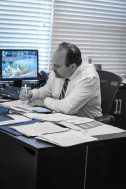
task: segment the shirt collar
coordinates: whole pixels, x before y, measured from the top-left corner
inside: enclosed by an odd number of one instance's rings
[[[74,79],[75,76],[78,75],[78,74],[82,68],[82,65],[78,66],[74,73],[72,75],[69,79],[70,80]]]

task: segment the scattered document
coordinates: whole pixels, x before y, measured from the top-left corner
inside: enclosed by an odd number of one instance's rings
[[[33,107],[28,104],[28,101],[25,101],[17,100],[15,101],[5,102],[3,105],[10,108],[14,110],[25,112],[28,113],[26,112],[30,112],[35,111],[40,109],[40,107]]]
[[[83,131],[83,133],[85,133],[91,136],[97,136],[101,135],[112,134],[121,133],[125,131],[125,130],[112,126],[105,124],[104,125],[93,128],[88,129]]]
[[[93,121],[86,123],[84,123],[77,126],[81,128],[83,129],[87,129],[85,130],[89,129],[101,126],[103,125],[103,123],[93,120]]]
[[[8,120],[0,122],[0,126],[5,126],[9,124],[15,124],[15,120]],[[17,122],[16,121],[16,123],[17,123]]]
[[[110,134],[120,133],[125,131],[125,130],[109,125],[99,122],[94,120],[95,121],[87,122],[89,123],[79,124],[81,125],[75,124],[77,125],[67,122],[68,121],[64,121],[58,122],[62,125],[74,130],[79,131],[83,133],[85,133],[91,136],[96,136]]]
[[[22,115],[18,114],[8,114],[8,116],[15,120],[17,122],[23,122],[31,120],[31,119]]]
[[[73,123],[68,120],[64,121],[60,121],[59,124],[60,124],[74,130],[81,131],[82,131],[93,128],[100,126],[104,125],[103,124],[103,123],[93,120],[92,122],[92,120],[89,122],[78,124]]]
[[[93,119],[88,118],[84,117],[80,117],[73,115],[68,115],[60,113],[53,113],[48,115],[40,113],[35,113],[37,112],[41,112],[42,107],[33,107],[29,105],[27,101],[22,101],[19,100],[15,101],[5,102],[4,105],[5,106],[17,111],[25,112],[27,117],[31,118],[32,119],[37,119],[37,120],[57,122],[62,121],[67,121],[69,123],[73,123],[71,124],[77,125],[93,121]]]
[[[45,114],[37,113],[28,113],[24,114],[25,116],[30,118],[44,121],[49,121],[56,122],[69,120],[78,117],[76,116],[68,115],[60,113]]]
[[[36,123],[25,125],[15,126],[11,126],[9,127],[25,135],[26,136],[30,137],[34,137],[42,134],[57,133],[58,133],[70,130],[68,128],[64,128],[57,125],[53,123],[49,122],[36,122]]]
[[[82,128],[77,125],[72,124],[74,123],[70,123],[66,121],[60,121],[59,124],[68,128],[78,131],[83,131],[83,128]]]
[[[51,134],[41,135],[35,138],[43,141],[46,141],[60,146],[65,147],[71,146],[79,144],[93,141],[97,140],[97,138],[89,136],[85,134],[83,134],[80,132],[74,130],[70,130],[68,131],[59,133]]]
[[[28,118],[21,115],[16,114],[18,115],[15,114],[13,115],[14,114],[8,114],[9,117],[14,118],[12,119],[0,122],[0,126],[4,126],[12,124],[19,123],[31,120],[31,119]]]
[[[90,122],[94,120],[93,119],[85,117],[76,117],[78,116],[74,117],[73,119],[67,120],[67,122],[72,123],[76,125],[77,125]]]
[[[8,99],[0,98],[0,103],[2,103],[10,101],[10,99]]]

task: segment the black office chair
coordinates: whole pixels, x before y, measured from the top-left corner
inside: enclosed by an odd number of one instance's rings
[[[114,120],[114,116],[110,115],[111,114],[115,99],[116,95],[122,81],[121,77],[111,72],[105,71],[97,71],[99,75],[100,80],[101,94],[101,104],[102,112],[103,116],[97,117],[96,120],[107,124],[112,124]]]
[[[39,78],[38,76],[39,82],[39,87],[43,87],[46,83],[48,79],[48,74],[44,71],[40,71],[39,74]]]

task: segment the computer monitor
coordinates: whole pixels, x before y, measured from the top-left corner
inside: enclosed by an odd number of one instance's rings
[[[4,49],[0,50],[0,62],[1,80],[4,81],[14,81],[14,85],[16,85],[21,86],[22,80],[36,80],[38,77],[38,52],[37,50],[33,50],[15,49]]]

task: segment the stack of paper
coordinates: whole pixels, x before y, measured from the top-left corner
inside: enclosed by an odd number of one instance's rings
[[[58,133],[63,132],[69,130],[68,128],[64,128],[57,125],[53,123],[49,122],[37,122],[35,123],[26,125],[14,126],[10,126],[10,128],[14,129],[19,132],[29,137],[33,137],[38,136],[44,134],[54,133]]]
[[[47,141],[54,144],[64,147],[72,146],[75,145],[79,144],[93,141],[97,140],[96,138],[89,136],[85,134],[83,134],[80,132],[73,130],[69,130],[69,131],[58,133],[51,134],[41,135],[37,137],[36,138],[43,141]]]

